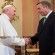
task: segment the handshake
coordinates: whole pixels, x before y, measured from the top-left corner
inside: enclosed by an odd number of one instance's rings
[[[3,39],[3,43],[7,44],[8,42],[8,45],[14,45],[23,46],[27,45],[31,43],[31,38],[21,38],[17,37],[19,38],[9,38]]]
[[[7,38],[2,42],[6,42],[6,44],[8,40],[9,44],[10,45],[14,45],[23,46],[27,45],[31,43],[31,38],[21,38],[17,37],[19,38]]]
[[[31,44],[31,38],[24,38],[25,42],[26,45]]]

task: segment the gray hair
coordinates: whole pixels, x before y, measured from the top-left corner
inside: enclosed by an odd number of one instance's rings
[[[46,7],[49,6],[47,7],[51,9],[52,8],[52,4],[50,2],[46,1],[42,1],[38,3],[35,5],[41,4]]]
[[[15,9],[17,8],[13,5],[8,5],[4,6],[4,7],[2,11],[3,13],[10,7],[14,7]]]

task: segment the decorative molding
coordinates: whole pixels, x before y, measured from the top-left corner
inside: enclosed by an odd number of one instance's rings
[[[13,0],[4,0],[7,1],[12,1],[13,3]]]
[[[3,9],[3,7],[10,4],[13,5],[13,0],[5,0],[1,8]]]

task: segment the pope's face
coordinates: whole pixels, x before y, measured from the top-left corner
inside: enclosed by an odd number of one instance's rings
[[[15,7],[10,7],[9,12],[11,18],[9,19],[13,20],[16,13],[16,11]]]

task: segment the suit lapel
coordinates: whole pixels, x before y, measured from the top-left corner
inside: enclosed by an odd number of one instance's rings
[[[39,30],[40,30],[39,33],[43,32],[44,29],[49,23],[52,19],[52,17],[54,13],[53,11],[48,17],[43,25],[43,18],[40,23]]]

